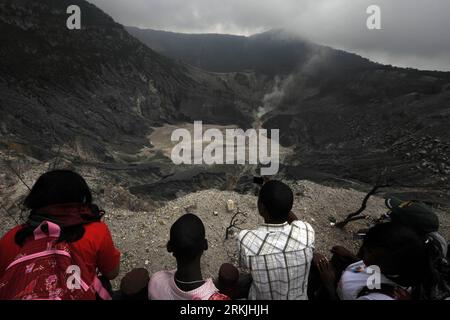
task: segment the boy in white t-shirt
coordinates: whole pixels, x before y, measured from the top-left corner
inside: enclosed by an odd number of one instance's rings
[[[400,291],[400,287],[394,282],[382,274],[379,275],[380,284],[379,289],[374,288],[372,289],[367,288],[368,283],[372,283],[371,278],[375,269],[369,268],[365,265],[363,261],[359,261],[348,266],[342,274],[336,290],[340,300],[395,300],[398,298],[397,291]]]
[[[220,293],[211,279],[203,279],[200,264],[202,254],[208,247],[208,243],[205,237],[205,229],[203,223],[196,215],[190,214],[185,214],[176,221],[172,226],[170,230],[170,239],[167,245],[167,250],[177,259],[177,270],[169,271],[161,271],[157,272],[151,277],[148,288],[148,296],[150,300],[229,300],[230,298]]]
[[[322,256],[317,262],[317,266],[325,287],[327,288],[330,298],[345,300],[393,300],[418,299],[426,291],[430,291],[435,284],[431,281],[433,273],[430,262],[425,241],[413,230],[403,225],[391,222],[376,225],[370,229],[365,237],[360,253],[362,260],[348,266],[341,275],[336,275],[329,261]],[[340,277],[335,290],[334,288],[336,276]]]

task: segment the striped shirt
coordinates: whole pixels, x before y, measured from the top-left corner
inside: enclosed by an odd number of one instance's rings
[[[239,233],[238,238],[239,260],[240,266],[249,270],[253,278],[253,282],[249,294],[249,300],[307,300],[307,288],[309,271],[313,255],[315,236],[313,228],[307,223],[297,220],[289,224],[265,224],[254,230],[244,230]]]

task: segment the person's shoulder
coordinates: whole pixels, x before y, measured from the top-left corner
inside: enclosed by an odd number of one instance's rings
[[[307,238],[311,241],[313,242],[315,237],[315,231],[313,227],[307,222],[299,220],[298,220],[291,222],[291,227],[300,229],[300,233],[304,234],[306,233]]]
[[[94,233],[98,235],[100,233],[105,233],[109,232],[109,228],[107,224],[101,221],[95,221],[97,222],[92,222],[84,225],[85,229],[87,233],[90,232]]]
[[[264,234],[268,233],[267,232],[256,229],[252,230],[241,230],[238,234],[237,236],[238,242],[245,245],[245,243],[253,242],[258,241],[258,239],[264,238]]]
[[[153,283],[163,281],[167,281],[171,280],[174,276],[174,272],[165,270],[163,270],[161,271],[155,272],[150,278],[150,283]]]
[[[174,272],[168,271],[158,271],[153,274],[150,278],[148,286],[148,298],[152,300],[167,300],[169,295],[168,294],[171,290],[171,286],[170,284],[174,276]]]
[[[295,226],[301,228],[301,229],[305,229],[310,232],[314,232],[314,230],[313,228],[308,222],[300,220],[296,220],[291,223],[291,226]]]
[[[252,230],[249,230],[245,229],[240,231],[239,232],[236,237],[240,243],[250,232],[251,234]]]
[[[315,240],[315,232],[312,226],[307,222],[299,220],[296,220],[291,223],[291,231],[290,235],[292,238],[299,239],[301,243],[302,243],[307,246],[314,246]]]
[[[82,238],[77,242],[82,243],[95,243],[97,247],[98,246],[105,242],[103,241],[108,241],[111,237],[111,233],[108,227],[104,222],[99,221],[97,222],[93,222],[84,225],[85,232]]]

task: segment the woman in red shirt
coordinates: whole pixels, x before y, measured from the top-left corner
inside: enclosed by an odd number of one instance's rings
[[[120,253],[115,247],[109,230],[106,224],[100,221],[103,214],[96,205],[92,204],[92,197],[89,187],[83,178],[78,174],[68,170],[55,170],[44,174],[38,179],[24,201],[24,205],[30,212],[27,222],[12,229],[0,240],[0,280],[7,268],[20,253],[21,248],[25,242],[33,238],[33,231],[44,221],[54,222],[62,229],[58,241],[70,243],[72,254],[82,261],[88,274],[86,278],[93,279],[100,273],[102,277],[111,280],[118,276],[120,263]]]

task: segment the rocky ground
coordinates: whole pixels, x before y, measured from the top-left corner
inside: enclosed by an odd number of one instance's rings
[[[247,194],[245,195],[234,192],[213,190],[205,190],[184,196],[169,202],[163,207],[151,212],[133,212],[121,210],[112,210],[105,219],[111,229],[118,246],[124,253],[122,260],[122,274],[135,267],[146,267],[151,273],[163,269],[175,269],[175,260],[165,249],[171,224],[184,213],[191,212],[198,214],[205,223],[209,248],[202,259],[204,277],[215,277],[222,262],[231,262],[236,264],[237,260],[236,251],[236,242],[233,236],[239,229],[233,228],[230,238],[225,241],[225,234],[233,216],[238,210],[246,215],[239,215],[241,223],[238,228],[253,228],[263,221],[257,214],[256,201],[256,196]],[[316,249],[327,254],[333,245],[342,245],[356,251],[360,244],[360,240],[356,239],[354,235],[359,229],[367,227],[371,224],[372,218],[377,218],[386,211],[383,198],[374,197],[369,200],[366,212],[368,219],[351,223],[343,230],[338,229],[332,225],[332,221],[342,219],[359,208],[365,193],[349,189],[327,187],[308,181],[290,182],[296,196],[293,211],[301,219],[310,223],[316,231]],[[450,237],[449,216],[440,211],[442,233],[448,238]],[[235,204],[236,209],[229,212],[227,204],[230,199]]]
[[[165,247],[168,240],[170,227],[173,222],[184,213],[189,212],[195,213],[200,216],[206,226],[207,238],[209,242],[209,249],[205,254],[202,260],[203,268],[205,277],[215,277],[221,264],[227,262],[237,263],[235,234],[240,230],[232,227],[229,239],[225,240],[226,230],[237,211],[244,213],[239,215],[239,228],[255,228],[262,220],[257,213],[256,196],[248,194],[243,195],[235,192],[214,190],[204,190],[181,197],[152,212],[133,212],[122,210],[111,210],[104,220],[109,224],[118,247],[124,252],[122,260],[122,274],[135,267],[146,267],[151,273],[163,269],[175,269],[175,259],[167,252]],[[359,240],[355,239],[353,235],[358,229],[366,227],[370,221],[362,221],[351,224],[343,231],[333,227],[331,223],[334,219],[341,220],[349,213],[357,210],[365,193],[352,190],[338,189],[323,186],[307,181],[300,181],[291,184],[296,193],[296,198],[293,210],[299,218],[310,223],[316,231],[316,248],[325,253],[334,245],[342,245],[356,250],[359,245]],[[375,197],[369,201],[367,211],[370,216],[376,217],[385,212],[383,199]],[[227,205],[230,199],[235,205],[235,209],[230,211]]]

